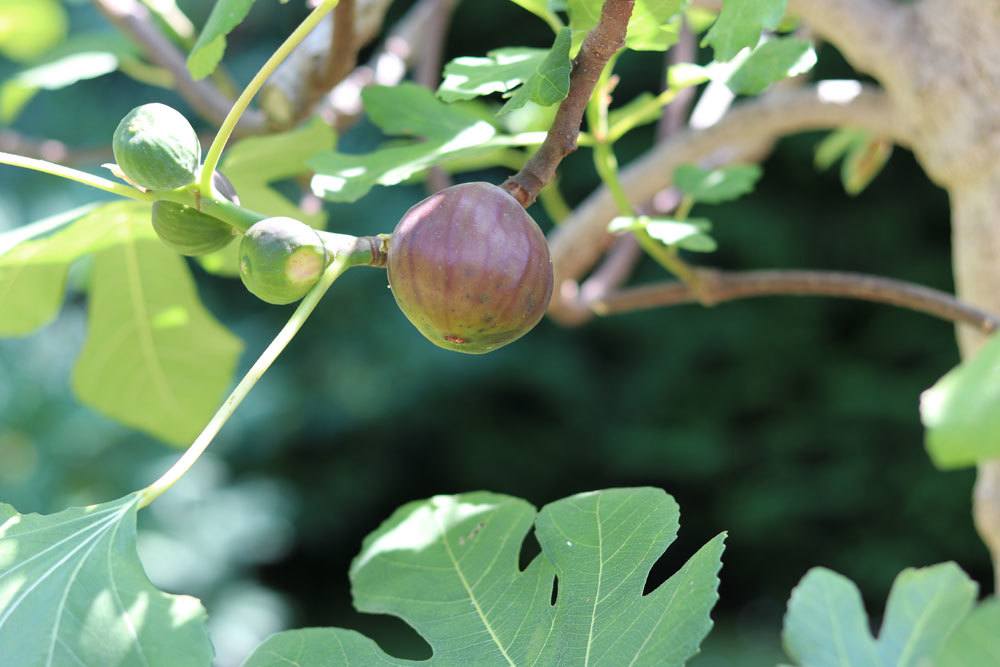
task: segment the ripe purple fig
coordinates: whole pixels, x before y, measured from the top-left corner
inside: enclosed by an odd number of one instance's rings
[[[553,272],[547,242],[539,227],[512,196],[498,186],[476,181],[447,188],[414,205],[399,221],[389,242],[387,264],[390,285],[397,303],[410,322],[434,344],[449,350],[473,354],[487,353],[520,338],[538,323],[547,309],[553,289]]]

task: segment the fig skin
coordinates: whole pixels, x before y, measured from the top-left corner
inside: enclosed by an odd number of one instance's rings
[[[277,305],[290,304],[303,298],[318,281],[330,260],[322,239],[316,230],[302,222],[289,217],[272,217],[257,222],[247,230],[240,243],[240,277],[248,290],[263,301]]]
[[[184,116],[169,106],[157,103],[151,103],[134,108],[121,120],[113,135],[113,152],[118,166],[131,181],[149,190],[172,190],[194,182],[200,164],[201,148],[196,132]]]
[[[482,181],[448,187],[413,206],[398,223],[389,242],[387,264],[389,283],[398,306],[414,326],[437,347],[469,354],[482,354],[504,346],[526,334],[541,320],[548,306],[553,290],[553,272],[547,242],[540,228],[515,199],[502,188]]]
[[[236,238],[236,232],[231,226],[224,222],[188,206],[164,200],[154,202],[152,209],[152,225],[159,238],[168,246],[180,254],[188,256],[198,256],[221,250]]]

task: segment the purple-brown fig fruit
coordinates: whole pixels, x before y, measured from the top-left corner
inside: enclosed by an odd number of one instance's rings
[[[539,322],[548,307],[553,287],[553,272],[547,241],[536,223],[510,194],[495,185],[476,181],[447,188],[414,205],[399,221],[389,241],[387,263],[389,282],[397,304],[414,326],[429,340],[442,348],[470,354],[487,353],[520,338]]]

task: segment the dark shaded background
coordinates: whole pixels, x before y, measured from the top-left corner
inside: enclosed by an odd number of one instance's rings
[[[810,566],[827,565],[858,581],[874,616],[879,615],[892,579],[900,569],[954,559],[984,585],[988,580],[987,555],[974,533],[969,511],[972,472],[937,473],[923,450],[917,407],[918,394],[958,361],[951,326],[920,315],[861,303],[785,298],[754,300],[707,309],[691,306],[619,316],[570,331],[545,322],[522,342],[482,358],[447,353],[426,343],[395,307],[382,273],[365,270],[344,277],[273,371],[260,384],[194,474],[147,513],[140,547],[155,582],[205,599],[223,666],[236,663],[263,636],[284,627],[333,624],[363,629],[396,654],[427,655],[427,648],[402,622],[353,612],[345,573],[364,536],[406,500],[482,488],[524,497],[538,506],[575,492],[615,486],[661,486],[676,497],[684,513],[680,538],[653,572],[655,584],[718,531],[729,530],[716,630],[695,666],[773,664],[778,658],[780,619],[789,591]],[[767,163],[759,191],[739,203],[697,210],[715,221],[720,250],[709,260],[725,268],[809,267],[875,272],[951,291],[947,197],[928,181],[910,155],[898,150],[884,174],[859,198],[845,196],[834,173],[815,173],[811,157],[819,134],[786,139]],[[55,511],[68,504],[115,498],[154,478],[176,454],[77,405],[68,389],[69,372],[85,333],[85,303],[75,288],[60,319],[29,339],[0,342],[0,497],[24,511]],[[158,100],[186,109],[174,95],[114,75],[36,97],[17,129],[87,147],[106,144],[120,117],[136,104]],[[548,29],[508,1],[467,0],[456,14],[447,55],[478,55],[501,45],[546,45]],[[247,341],[245,368],[291,312],[255,301],[238,283],[198,272],[203,296],[214,312]],[[0,230],[95,199],[85,188],[5,168],[0,173]],[[230,41],[227,64],[244,81],[304,14],[300,4],[260,3]],[[423,191],[414,186],[381,190],[353,205],[329,205],[332,230],[366,234],[387,231]],[[662,58],[657,54],[629,54],[621,59],[619,101],[657,85]],[[565,162],[563,181],[567,198],[577,203],[598,184],[588,154],[582,151]],[[817,75],[826,78],[852,75],[835,51],[823,47]],[[644,128],[620,142],[619,157],[626,162],[649,146],[652,131]],[[363,150],[379,141],[376,130],[363,123],[342,140],[347,150]],[[87,3],[73,3],[74,29],[99,29],[104,22]],[[660,279],[660,270],[647,261],[636,280]],[[210,3],[184,2],[200,23]],[[87,279],[85,262],[72,272],[77,286]],[[498,171],[474,176],[498,182],[504,174]],[[409,3],[397,0],[390,16],[398,16]]]

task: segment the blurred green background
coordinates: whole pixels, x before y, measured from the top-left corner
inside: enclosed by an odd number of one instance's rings
[[[729,530],[716,630],[693,665],[773,665],[780,657],[780,619],[790,590],[810,566],[832,567],[858,582],[876,618],[893,578],[901,568],[954,559],[984,585],[989,582],[987,553],[975,536],[969,512],[973,472],[935,472],[923,448],[917,408],[918,394],[958,361],[951,326],[919,315],[871,304],[777,297],[706,308],[689,306],[624,315],[567,330],[546,322],[521,342],[482,358],[451,354],[427,344],[396,309],[382,273],[360,269],[341,280],[279,363],[258,386],[193,474],[142,517],[141,550],[153,580],[166,589],[201,596],[209,610],[221,666],[235,665],[263,637],[286,626],[335,625],[360,628],[398,655],[427,656],[430,650],[401,621],[353,612],[345,573],[364,536],[406,500],[482,488],[524,497],[538,506],[575,492],[617,486],[654,485],[676,496],[683,513],[680,537],[653,572],[652,583],[663,579],[712,535]],[[739,203],[697,210],[715,220],[720,249],[710,261],[726,268],[806,267],[874,272],[951,291],[947,197],[926,179],[911,155],[899,150],[869,190],[853,200],[844,194],[834,173],[815,173],[811,156],[820,134],[785,139],[767,162],[759,191]],[[73,287],[60,319],[28,339],[0,341],[0,497],[26,513],[115,498],[155,478],[177,452],[77,405],[69,390],[69,374],[85,335],[86,304]],[[138,103],[161,101],[188,110],[175,95],[114,75],[36,97],[15,129],[90,149],[106,146],[119,118]],[[476,55],[506,45],[546,45],[546,26],[505,0],[466,0],[456,13],[447,56]],[[0,170],[0,231],[94,200],[94,192],[43,175]],[[216,315],[246,340],[245,369],[291,311],[258,303],[236,282],[196,270],[203,297]],[[299,1],[259,4],[231,39],[226,64],[244,82],[305,13]],[[330,205],[331,229],[354,233],[387,232],[424,190],[409,186],[379,190],[354,205]],[[661,56],[630,53],[620,61],[619,101],[657,86]],[[563,183],[569,201],[578,202],[598,184],[587,152],[582,151],[564,162]],[[101,29],[106,23],[87,2],[71,2],[72,29]],[[653,130],[645,128],[621,142],[618,156],[625,163],[649,147]],[[822,48],[817,77],[853,76],[834,50]],[[380,139],[363,121],[341,140],[348,150],[362,150]],[[180,2],[200,24],[209,2]],[[635,280],[660,279],[660,270],[646,261]],[[86,261],[74,269],[72,283],[86,281]],[[503,179],[500,170],[462,178]],[[390,22],[411,3],[396,0]],[[4,60],[0,77],[17,69]]]

